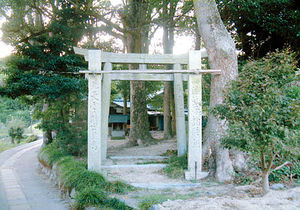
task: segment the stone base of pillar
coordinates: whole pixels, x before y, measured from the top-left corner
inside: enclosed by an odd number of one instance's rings
[[[195,171],[185,171],[185,179],[188,180],[198,180],[203,179],[207,177],[209,173],[208,172],[198,171],[195,173]]]

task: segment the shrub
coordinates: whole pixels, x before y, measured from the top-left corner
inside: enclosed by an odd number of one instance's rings
[[[24,128],[18,127],[12,127],[10,128],[9,129],[9,135],[11,138],[11,142],[14,143],[15,143],[15,140],[17,140],[17,143],[20,143],[21,139],[23,138]]]
[[[22,120],[17,119],[13,119],[9,121],[6,126],[9,130],[9,135],[11,138],[11,142],[14,143],[15,143],[15,140],[17,140],[17,143],[20,143],[20,141],[23,137],[24,130],[25,124]]]
[[[247,152],[254,158],[258,160],[258,165],[262,172],[264,193],[269,190],[269,184],[268,177],[274,160],[278,154],[287,156],[300,154],[297,150],[297,146],[300,142],[299,121],[299,106],[300,88],[296,86],[297,82],[297,63],[294,54],[285,49],[283,52],[279,52],[273,53],[262,59],[257,61],[252,61],[245,65],[237,80],[233,82],[226,93],[226,97],[223,104],[217,106],[213,111],[222,119],[226,119],[229,127],[227,135],[223,137],[223,145],[228,148],[235,148]]]
[[[38,136],[36,135],[30,135],[30,136],[26,138],[26,143],[30,143],[35,141],[38,140]]]

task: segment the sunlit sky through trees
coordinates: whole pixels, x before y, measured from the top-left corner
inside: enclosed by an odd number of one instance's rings
[[[174,54],[181,54],[186,53],[190,50],[194,49],[194,39],[195,38],[190,35],[186,36],[182,35],[175,35],[175,43],[173,51]],[[163,34],[163,29],[159,28],[156,32],[154,36],[151,41],[151,43],[149,47],[149,53],[152,54],[162,54],[163,52],[162,38]],[[2,23],[6,21],[4,19],[0,19],[0,58],[2,58],[8,56],[12,53],[14,48],[13,47],[8,45],[2,41],[2,33],[1,29]],[[115,5],[122,2],[123,1],[118,0],[115,0],[111,1],[113,5]],[[122,44],[118,40],[117,44],[118,43]]]

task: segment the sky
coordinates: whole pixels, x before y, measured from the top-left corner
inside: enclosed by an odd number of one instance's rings
[[[13,49],[12,47],[6,44],[2,41],[2,32],[0,29],[0,58],[6,57],[6,56],[10,55]],[[0,28],[1,26],[4,21],[3,19],[0,19]]]

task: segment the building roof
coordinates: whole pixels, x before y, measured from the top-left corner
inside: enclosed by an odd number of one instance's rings
[[[111,102],[114,104],[115,104],[120,107],[124,107],[124,103],[122,99],[116,99]],[[147,105],[147,109],[150,110],[157,110],[157,109],[151,106],[152,105]],[[127,108],[130,108],[130,103],[131,102],[127,101]]]
[[[109,115],[109,123],[127,123],[128,119],[128,115]]]

